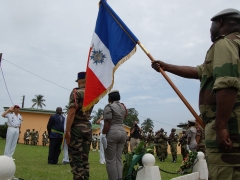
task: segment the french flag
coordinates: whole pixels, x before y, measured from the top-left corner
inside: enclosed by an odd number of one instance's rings
[[[114,73],[120,65],[130,58],[136,51],[136,45],[138,41],[136,37],[118,16],[107,3],[106,0],[101,0],[99,4],[100,5],[94,33],[93,34],[91,45],[88,57],[87,67],[86,74],[86,83],[84,99],[83,106],[83,111],[87,111],[95,104],[104,96],[110,91],[113,86],[114,80]]]

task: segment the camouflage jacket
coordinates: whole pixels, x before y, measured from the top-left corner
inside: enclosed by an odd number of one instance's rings
[[[228,130],[230,135],[230,139],[234,142],[240,143],[240,129],[238,128],[240,123],[240,75],[240,33],[236,32],[227,35],[219,37],[218,40],[214,42],[208,51],[205,60],[203,64],[197,67],[199,78],[201,82],[200,86],[199,101],[199,108],[201,113],[201,117],[205,124],[212,122],[216,119],[216,102],[215,91],[221,89],[228,88],[232,87],[238,89],[238,95],[228,123]],[[209,145],[212,147],[217,147],[216,141],[214,142],[212,141]]]
[[[147,141],[148,143],[152,142],[153,144],[154,140],[154,136],[153,132],[149,133],[148,132]]]
[[[24,134],[24,140],[31,138],[30,137],[30,132],[26,131]]]
[[[179,139],[179,143],[182,145],[186,145],[187,143],[187,134],[183,134],[181,138]]]
[[[204,138],[205,140],[204,131],[200,126],[198,126],[196,127],[197,131],[197,134],[195,135],[200,137],[199,140],[198,144],[204,144]]]
[[[42,135],[42,139],[48,139],[48,137],[47,133],[43,133]]]
[[[197,67],[198,74],[201,82],[200,88],[199,101],[199,106],[201,114],[205,123],[215,119],[216,107],[216,102],[215,91],[220,89],[232,87],[238,89],[238,97],[240,97],[240,82],[239,78],[240,68],[239,49],[240,43],[240,33],[233,33],[226,36],[220,37],[210,48],[207,53],[206,58],[203,64]]]
[[[90,115],[92,111],[93,107],[89,110],[87,112],[83,113],[82,108],[84,98],[85,88],[74,88],[71,93],[70,95],[69,102],[69,108],[76,108],[76,111],[74,119],[73,124],[79,122],[83,121],[87,121],[91,119]]]
[[[156,142],[156,143],[160,143],[165,142],[169,139],[168,138],[164,133],[159,133],[155,136]]]
[[[179,138],[178,134],[175,133],[171,133],[169,136],[168,140],[169,144],[173,143],[177,143],[178,142],[178,138]]]

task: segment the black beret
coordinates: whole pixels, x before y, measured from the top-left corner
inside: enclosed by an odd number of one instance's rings
[[[219,18],[228,17],[240,19],[240,11],[232,8],[228,8],[228,9],[223,10],[218,13],[211,18],[211,21],[214,21],[218,19]]]

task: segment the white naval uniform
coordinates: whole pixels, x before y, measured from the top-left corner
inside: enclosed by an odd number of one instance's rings
[[[100,140],[100,161],[98,161],[102,164],[105,164],[106,163],[105,160],[104,150],[102,142],[101,138],[102,140],[102,132],[104,125],[104,120],[101,120],[100,123],[100,138],[99,136]]]
[[[5,155],[11,158],[14,153],[17,143],[19,135],[19,128],[22,122],[22,118],[20,114],[18,113],[17,117],[15,114],[16,113],[9,113],[5,115],[5,118],[8,118],[7,124],[8,126],[6,139],[6,143],[5,147],[4,154]]]
[[[66,145],[66,140],[64,137],[63,155],[63,158],[62,163],[69,163],[68,148],[67,143]],[[67,116],[66,114],[64,125],[64,133],[66,129],[67,120]]]

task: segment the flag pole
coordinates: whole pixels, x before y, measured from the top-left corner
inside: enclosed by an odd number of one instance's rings
[[[0,66],[1,66],[2,54],[1,52],[0,55]]]
[[[179,97],[187,107],[192,114],[196,119],[197,123],[199,123],[199,124],[203,129],[205,126],[202,120],[201,119],[191,106],[182,94],[171,80],[162,68],[160,66],[159,70],[160,72],[166,80],[177,94]],[[147,50],[141,43],[139,40],[137,43],[149,58],[152,61],[156,60],[152,57],[152,56]]]

